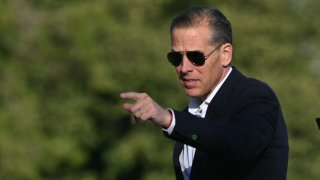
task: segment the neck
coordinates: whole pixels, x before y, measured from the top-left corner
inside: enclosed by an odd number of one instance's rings
[[[228,66],[224,68],[223,71],[222,75],[219,80],[213,88],[206,94],[204,95],[206,96],[196,97],[196,98],[199,103],[200,101],[200,104],[205,101],[212,92],[217,86],[226,76],[228,73],[230,69],[230,66]]]

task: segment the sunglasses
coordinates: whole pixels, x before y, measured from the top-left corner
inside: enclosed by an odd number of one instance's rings
[[[218,49],[221,47],[219,45],[218,47],[214,49],[209,53],[206,55],[199,51],[179,51],[181,52],[176,51],[172,51],[167,54],[167,58],[170,63],[174,66],[179,66],[181,63],[183,59],[183,55],[186,54],[186,56],[191,63],[196,66],[200,66],[204,65],[206,59]]]

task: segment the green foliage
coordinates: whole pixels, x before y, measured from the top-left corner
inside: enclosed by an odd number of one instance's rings
[[[315,17],[320,2],[315,0],[303,1],[288,0],[284,1],[270,0],[255,1],[251,0],[227,1],[217,1],[203,0],[198,2],[161,0],[150,2],[146,0],[130,1],[76,0],[1,0],[0,5],[0,172],[0,179],[152,179],[174,179],[171,156],[173,143],[162,135],[161,129],[155,128],[151,124],[130,126],[128,114],[121,109],[123,101],[119,97],[119,92],[130,91],[148,92],[158,102],[165,107],[182,109],[188,101],[178,84],[174,69],[166,62],[165,53],[170,50],[169,31],[170,20],[180,11],[194,5],[206,5],[215,6],[223,11],[233,24],[234,36],[234,65],[248,75],[265,81],[273,87],[281,102],[289,131],[290,153],[288,179],[317,179],[320,175],[317,168],[320,164],[319,145],[319,133],[314,120],[319,114],[320,100],[320,69],[319,58],[320,24]]]

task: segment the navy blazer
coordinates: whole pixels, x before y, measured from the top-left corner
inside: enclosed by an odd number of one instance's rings
[[[269,86],[262,82],[251,78],[247,78],[234,67],[231,73],[212,100],[208,107],[205,118],[201,118],[193,115],[185,111],[174,111],[176,122],[173,132],[169,135],[165,133],[166,136],[176,141],[173,156],[173,162],[177,180],[183,178],[179,161],[179,156],[183,148],[183,143],[196,148],[196,150],[191,171],[190,180],[200,180],[204,179],[221,180],[282,180],[286,179],[288,160],[288,142],[287,131],[280,105],[274,93]]]

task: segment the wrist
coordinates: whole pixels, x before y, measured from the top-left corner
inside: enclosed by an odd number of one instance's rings
[[[165,121],[164,127],[162,128],[168,129],[170,126],[172,122],[172,112],[168,109],[166,110],[168,115],[165,117],[167,117]]]

